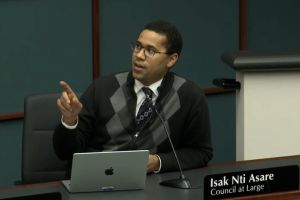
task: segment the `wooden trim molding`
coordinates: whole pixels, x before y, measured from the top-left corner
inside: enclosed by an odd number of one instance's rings
[[[14,112],[16,113],[12,113],[2,114],[0,116],[0,121],[4,121],[15,120],[23,119],[24,115],[24,113],[22,112]]]
[[[99,77],[100,73],[100,25],[99,4],[99,0],[92,0],[92,52],[93,70],[93,80],[94,80]]]
[[[239,0],[239,49],[242,50],[246,50],[247,48],[247,1],[245,0]]]
[[[226,93],[232,93],[236,91],[233,89],[226,89],[214,87],[210,88],[208,88],[204,89],[204,93],[208,96],[214,95],[218,95]],[[19,120],[24,118],[24,113],[22,112],[14,112],[16,113],[12,113],[0,114],[0,122],[2,121]]]
[[[226,89],[218,87],[211,87],[213,88],[208,88],[204,89],[204,92],[207,96],[216,95],[227,93],[231,93],[235,92],[235,89]]]

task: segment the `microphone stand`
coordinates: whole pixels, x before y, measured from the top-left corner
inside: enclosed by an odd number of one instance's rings
[[[154,109],[156,113],[163,125],[164,129],[169,141],[173,152],[179,168],[180,174],[179,178],[167,180],[160,182],[160,186],[161,185],[169,187],[171,187],[185,189],[191,189],[192,187],[190,183],[189,179],[186,179],[182,171],[182,169],[179,160],[177,156],[177,154],[173,145],[173,143],[170,137],[170,135],[167,129],[164,121],[161,116],[158,112],[155,106]]]

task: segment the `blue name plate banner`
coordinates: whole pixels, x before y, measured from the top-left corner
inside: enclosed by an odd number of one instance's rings
[[[243,196],[252,195],[262,194],[295,190],[299,190],[299,166],[295,165],[287,166],[244,171],[220,174],[209,175],[205,177],[204,182],[204,199],[209,200]]]

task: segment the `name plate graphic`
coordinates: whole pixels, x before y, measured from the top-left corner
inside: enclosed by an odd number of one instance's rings
[[[294,190],[299,190],[299,166],[295,165],[287,166],[271,168],[243,171],[228,173],[209,175],[205,177],[204,182],[204,200],[220,199],[232,197],[261,194]]]

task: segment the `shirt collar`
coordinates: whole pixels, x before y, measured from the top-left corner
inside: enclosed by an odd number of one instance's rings
[[[161,84],[163,79],[162,77],[161,79],[154,83],[148,86],[144,86],[141,82],[135,79],[134,88],[135,93],[137,94],[143,87],[147,87],[150,88],[155,95],[158,96],[158,88]]]

